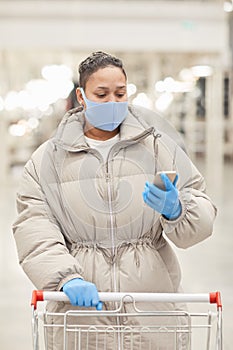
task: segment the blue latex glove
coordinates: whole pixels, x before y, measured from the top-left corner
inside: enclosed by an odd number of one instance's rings
[[[99,299],[98,292],[96,287],[93,283],[85,281],[79,278],[76,278],[71,280],[64,284],[63,288],[63,292],[67,295],[70,301],[70,302],[73,306],[88,307],[96,307],[97,310],[102,310],[102,303]]]
[[[173,184],[164,172],[160,176],[165,186],[165,190],[162,190],[153,184],[146,182],[143,194],[143,198],[145,203],[168,219],[173,220],[179,217],[181,213],[181,205],[179,199],[178,191],[176,185],[178,178],[177,174]]]

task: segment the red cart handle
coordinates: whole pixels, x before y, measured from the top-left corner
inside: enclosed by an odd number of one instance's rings
[[[40,290],[33,290],[32,295],[31,302],[31,306],[33,306],[35,310],[37,307],[37,303],[38,301],[42,301],[46,300],[44,298],[44,291]]]
[[[222,309],[221,293],[219,291],[215,292],[209,293],[210,303],[214,303],[216,304],[218,309]]]

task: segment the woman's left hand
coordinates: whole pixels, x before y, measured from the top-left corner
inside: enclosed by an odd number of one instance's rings
[[[146,182],[143,194],[143,198],[145,203],[168,219],[173,220],[179,217],[182,211],[181,204],[179,198],[179,194],[176,185],[178,178],[177,174],[173,184],[164,172],[160,176],[165,186],[165,190],[162,190],[153,184]]]

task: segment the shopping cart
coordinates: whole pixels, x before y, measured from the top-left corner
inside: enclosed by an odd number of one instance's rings
[[[195,350],[209,349],[222,350],[222,306],[220,292],[198,294],[168,293],[99,293],[100,298],[103,302],[111,305],[112,309],[97,311],[93,309],[81,309],[69,310],[70,306],[67,296],[62,292],[40,291],[34,290],[32,296],[32,320],[33,350],[41,349],[84,350],[94,349],[113,350],[172,350],[176,349]],[[143,310],[142,305],[162,305],[177,303],[184,303],[196,307],[197,303],[205,308],[205,312],[157,310]],[[53,301],[53,304],[60,303],[68,308],[66,312],[51,312],[46,310],[47,301]],[[59,344],[51,348],[49,344],[52,338],[53,342],[59,339]],[[209,304],[208,309],[206,312],[206,304]],[[55,336],[50,337],[51,333]]]

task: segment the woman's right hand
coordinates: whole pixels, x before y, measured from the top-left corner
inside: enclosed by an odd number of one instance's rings
[[[97,310],[102,310],[102,303],[99,299],[98,292],[96,287],[93,283],[85,281],[80,278],[76,278],[69,281],[63,285],[63,291],[68,297],[70,301],[70,302],[73,306],[86,307],[96,307]]]

